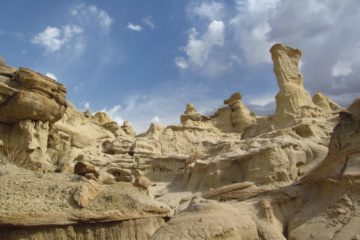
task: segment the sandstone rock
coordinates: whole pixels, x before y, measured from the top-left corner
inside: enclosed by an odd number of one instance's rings
[[[96,178],[100,175],[99,174],[96,170],[94,166],[89,163],[86,162],[82,160],[79,161],[80,158],[81,160],[81,156],[78,156],[80,157],[74,160],[78,160],[74,167],[74,173],[79,175],[84,176],[89,173],[90,173],[94,174]]]
[[[122,127],[118,125],[118,123],[111,121],[106,123],[102,126],[106,129],[113,133],[115,137],[122,136],[128,135],[127,134],[123,129]]]
[[[340,113],[340,122],[334,129],[329,146],[329,152],[325,159],[312,171],[300,181],[299,187],[301,192],[301,204],[297,207],[303,210],[293,215],[289,223],[289,238],[298,240],[311,238],[318,239],[349,239],[358,233],[356,226],[360,221],[358,214],[358,209],[353,207],[353,199],[358,199],[358,191],[356,190],[359,186],[357,179],[360,175],[359,168],[359,156],[360,137],[354,132],[359,132],[360,126],[360,121],[355,116],[354,112],[359,112],[360,106],[356,101],[349,107],[348,112]]]
[[[31,152],[38,150],[42,153],[46,153],[48,141],[49,125],[48,121],[43,123],[39,121],[37,122],[29,120],[23,120],[18,123],[11,126],[10,130],[9,139],[8,143],[13,146]]]
[[[86,229],[96,239],[148,239],[164,222],[163,218],[170,216],[170,209],[164,204],[134,190],[133,184],[125,183],[118,183],[111,185],[100,185],[91,180],[85,180],[78,181],[66,174],[56,173],[35,174],[34,172],[18,168],[10,164],[2,164],[0,169],[5,170],[9,173],[1,176],[0,195],[5,197],[0,197],[0,239],[30,239],[34,238],[49,239],[87,238],[91,235],[83,233]],[[79,195],[79,204],[85,204],[85,207],[80,207],[72,201],[75,191]],[[70,228],[74,230],[70,233],[66,228]],[[103,228],[95,231],[99,225]],[[118,229],[112,229],[116,225]],[[114,224],[105,224],[109,222]]]
[[[11,154],[15,156],[10,157],[17,163],[22,166],[35,170],[49,170],[49,163],[47,163],[47,158],[46,154],[47,150],[48,135],[49,129],[49,123],[45,121],[45,123],[38,121],[37,122],[29,120],[22,120],[9,126],[8,125],[4,138],[4,142],[3,147],[7,151],[7,155]]]
[[[213,198],[223,194],[226,193],[237,190],[242,189],[248,188],[254,185],[253,183],[249,182],[243,182],[239,183],[235,183],[230,185],[223,186],[219,188],[211,190],[202,194],[203,197],[206,198]]]
[[[149,190],[148,189],[152,184],[150,180],[146,177],[141,175],[135,177],[135,186],[142,188],[145,190]]]
[[[245,209],[239,209],[211,201],[199,199],[194,199],[188,208],[188,209],[178,214],[156,232],[152,238],[155,240],[172,240],[177,239],[180,235],[182,239],[245,239],[252,240],[259,239],[256,222],[254,220],[252,214]]]
[[[330,114],[336,112],[342,111],[343,109],[343,108],[333,101],[330,98],[319,92],[317,92],[313,97],[312,99],[315,105],[322,109],[323,112],[321,113],[326,114]]]
[[[16,68],[9,66],[4,63],[2,64],[0,64],[0,80],[3,86],[4,84],[5,88],[10,86],[7,86],[9,82],[14,75],[16,71]]]
[[[111,122],[111,120],[107,113],[105,112],[98,112],[94,114],[93,118],[101,125],[103,125],[109,122]]]
[[[83,208],[87,206],[100,192],[102,189],[101,185],[97,184],[96,181],[90,180],[91,181],[87,181],[80,185],[73,196],[74,200],[78,206]],[[90,173],[86,173],[85,175],[89,174]]]
[[[61,120],[55,123],[52,127],[56,132],[62,132],[66,134],[70,137],[70,143],[71,147],[81,148],[82,149],[88,146],[94,145],[98,141],[104,141],[104,139],[113,139],[114,135],[109,131],[101,126],[100,126],[84,116],[84,115],[80,113],[69,103],[69,105],[64,115]]]
[[[195,121],[202,121],[207,120],[207,117],[198,113],[197,113],[196,109],[194,105],[190,103],[189,102],[186,106],[186,110],[185,110],[183,115],[181,115],[180,120],[182,124],[185,124],[188,120]]]
[[[134,153],[131,149],[132,146],[135,140],[131,138],[125,138],[119,137],[112,141],[108,140],[104,141],[102,145],[103,151],[105,153],[113,155],[118,154],[126,154],[133,155]]]
[[[57,82],[39,73],[37,73],[25,68],[19,68],[16,72],[9,84],[11,88],[17,89],[17,92],[15,93],[2,104],[0,108],[0,122],[9,123],[15,123],[21,120],[32,120],[52,123],[58,121],[63,115],[67,107],[66,98],[66,90],[64,86]],[[3,87],[1,92],[8,91],[13,91],[13,89],[9,90],[9,87]]]
[[[313,112],[315,107],[309,94],[304,88],[304,81],[299,67],[299,63],[301,55],[301,50],[291,48],[281,44],[275,44],[270,50],[274,66],[274,70],[280,90],[276,97],[276,111],[273,119],[280,125],[284,125],[289,124],[292,120],[303,117],[309,117],[313,116]]]
[[[241,101],[241,96],[238,92],[230,96],[221,107],[208,116],[198,113],[192,104],[188,104],[179,125],[163,126],[153,123],[146,132],[137,136],[127,121],[121,126],[111,120],[103,113],[79,113],[70,102],[60,120],[19,119],[13,122],[0,122],[0,146],[15,145],[19,147],[37,163],[51,163],[50,170],[57,173],[41,173],[20,168],[5,160],[0,162],[0,239],[14,238],[103,239],[255,239],[350,239],[358,234],[359,216],[358,206],[360,167],[359,139],[360,100],[355,101],[346,111],[322,93],[315,94],[312,99],[304,88],[303,81],[298,65],[301,53],[297,50],[281,45],[275,45],[271,51],[280,91],[277,97],[277,109],[274,115],[254,116]],[[61,105],[61,100],[48,97],[52,94],[62,96],[60,86],[41,75],[0,65],[0,103],[21,94],[40,95],[55,104]],[[65,161],[58,161],[56,156],[60,153],[66,153]],[[54,112],[45,112],[50,116],[56,116]],[[35,116],[40,116],[35,107]],[[51,93],[51,86],[57,89]]]
[[[255,114],[250,112],[246,106],[240,101],[242,97],[241,97],[240,93],[234,93],[228,99],[224,101],[224,105],[225,104],[229,105],[232,111],[232,117],[231,115],[232,125],[233,125],[236,132],[238,132],[242,133],[245,128],[254,123],[255,123],[256,117],[255,119]]]
[[[124,132],[130,136],[134,136],[136,135],[135,132],[128,121],[124,121],[123,125],[121,127],[124,131]]]
[[[34,239],[38,240],[57,239],[76,239],[99,240],[139,240],[150,239],[157,229],[161,227],[166,221],[161,217],[155,217],[153,218],[148,218],[132,219],[123,221],[86,223],[74,225],[60,226],[46,226],[33,228],[25,227],[0,227],[0,239],[16,240],[19,239]]]

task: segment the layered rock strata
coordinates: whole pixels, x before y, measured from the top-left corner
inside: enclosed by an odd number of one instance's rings
[[[304,87],[304,83],[299,67],[300,51],[277,43],[271,50],[275,72],[280,90],[276,98],[276,112],[267,116],[257,116],[246,107],[240,93],[235,93],[225,100],[224,105],[209,116],[198,113],[194,105],[188,104],[179,125],[162,126],[153,123],[146,132],[136,135],[128,121],[121,125],[112,121],[106,113],[80,112],[66,100],[66,90],[62,85],[40,74],[24,68],[16,69],[0,63],[0,143],[3,155],[0,162],[0,239],[231,239],[354,239],[360,234],[357,229],[359,193],[357,183],[358,173],[358,133],[360,114],[360,100],[355,101],[346,111],[323,93],[317,93],[311,98]],[[19,106],[20,112],[13,111],[15,107]]]

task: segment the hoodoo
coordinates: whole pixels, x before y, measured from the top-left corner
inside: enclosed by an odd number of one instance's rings
[[[192,239],[225,240],[243,239],[252,240],[359,239],[360,160],[359,141],[360,102],[359,98],[345,110],[322,93],[317,93],[311,98],[305,88],[299,65],[301,51],[277,43],[270,50],[274,65],[274,70],[280,90],[276,97],[276,113],[258,117],[246,107],[240,93],[235,93],[225,100],[224,105],[208,115],[199,113],[193,104],[188,104],[179,124],[167,126],[152,124],[145,133],[136,134],[127,120],[121,126],[104,113],[79,112],[66,98],[66,90],[63,85],[41,74],[25,68],[16,69],[0,63],[0,239],[25,240],[63,239],[114,240],[161,240]]]

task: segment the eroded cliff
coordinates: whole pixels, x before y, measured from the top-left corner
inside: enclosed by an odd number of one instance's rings
[[[273,115],[257,116],[245,106],[240,93],[234,93],[224,101],[225,105],[209,117],[197,112],[194,104],[188,104],[179,125],[163,126],[152,124],[146,132],[136,135],[128,122],[120,126],[103,113],[78,112],[66,99],[66,89],[61,84],[40,74],[24,68],[17,69],[4,65],[0,67],[0,141],[2,148],[2,162],[0,166],[1,193],[0,204],[0,239],[11,239],[291,239],[351,239],[360,235],[358,228],[357,207],[359,195],[357,188],[359,140],[358,136],[360,104],[358,99],[346,110],[320,92],[311,97],[305,89],[299,66],[301,51],[277,43],[270,50],[280,91],[276,97],[276,111]]]

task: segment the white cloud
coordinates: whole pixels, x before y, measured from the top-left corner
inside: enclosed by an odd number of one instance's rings
[[[142,31],[142,27],[139,25],[134,24],[129,22],[127,26],[127,28],[133,31],[137,31],[138,32]]]
[[[175,60],[176,65],[183,69],[190,65],[201,67],[206,66],[209,62],[210,54],[214,47],[222,47],[224,44],[224,36],[225,26],[222,21],[213,20],[208,26],[206,31],[201,36],[195,28],[193,28],[189,31],[188,42],[186,46],[181,49],[186,55],[186,59],[183,57],[177,57]]]
[[[90,103],[88,102],[82,102],[79,104],[83,107],[79,110],[83,111],[87,110],[85,111],[90,111],[91,110],[90,107]]]
[[[184,69],[188,68],[188,64],[186,60],[182,57],[176,57],[175,59],[175,63],[179,68]]]
[[[156,123],[160,123],[160,118],[157,116],[155,116],[151,121],[151,122]]]
[[[54,80],[59,80],[57,78],[53,73],[47,72],[45,75],[50,78]]]
[[[339,61],[332,67],[331,71],[331,75],[334,77],[343,76],[347,76],[352,73],[351,63],[349,62]]]
[[[153,21],[151,16],[148,16],[143,18],[143,23],[148,26],[152,29],[156,28],[155,27],[155,25]]]
[[[268,53],[269,49],[275,43],[269,40],[267,36],[271,30],[271,28],[268,22],[268,18],[270,14],[274,9],[279,0],[267,0],[263,1],[255,0],[243,1],[237,0],[237,11],[235,15],[230,17],[229,21],[233,38],[231,40],[234,44],[235,48],[233,50],[237,52],[241,55],[244,62],[252,64],[264,63],[270,63],[271,59]]]
[[[77,36],[79,36],[83,31],[83,29],[75,25],[67,25],[60,28],[47,26],[44,30],[33,37],[31,41],[34,44],[39,45],[45,48],[46,52],[51,53],[58,51],[65,45],[71,42],[71,40]]]
[[[248,96],[247,98],[247,102],[252,105],[263,106],[265,106],[269,104],[274,102],[275,101],[275,97],[276,93],[266,93],[268,94],[256,95]]]
[[[190,33],[186,45],[182,49],[186,55],[176,57],[175,62],[179,68],[193,71],[197,74],[222,72],[227,71],[237,71],[236,66],[251,72],[262,65],[271,64],[270,47],[275,43],[280,42],[293,47],[301,49],[303,53],[302,61],[307,63],[301,66],[305,81],[305,87],[312,92],[320,91],[332,96],[338,96],[350,93],[360,93],[360,82],[357,78],[360,74],[360,32],[354,30],[354,23],[360,22],[360,6],[356,0],[339,1],[335,0],[305,0],[301,1],[279,0],[234,0],[236,1],[193,0],[188,5],[187,11],[194,27]],[[205,42],[204,35],[200,29],[207,29],[212,21],[222,21],[226,27],[223,32],[222,44],[207,48]]]
[[[198,2],[191,3],[187,9],[187,12],[192,16],[197,16],[202,18],[206,18],[210,20],[217,20],[221,19],[221,18],[224,13],[224,4],[216,1],[205,1],[201,2],[197,1]]]
[[[95,5],[87,5],[83,3],[82,3],[75,5],[70,11],[71,14],[79,18],[85,22],[90,22],[94,20],[95,20],[98,25],[105,29],[109,29],[111,26],[113,22],[113,20],[105,10],[101,9]]]

